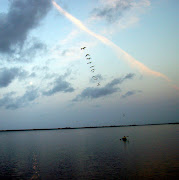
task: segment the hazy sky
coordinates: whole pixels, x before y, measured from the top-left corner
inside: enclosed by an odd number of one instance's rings
[[[179,47],[179,24],[178,20],[179,0],[74,0],[58,0],[54,1],[48,0],[0,0],[0,129],[43,128],[73,127],[103,125],[120,125],[175,122],[179,122],[179,75],[178,71]],[[81,50],[82,46],[87,49]]]

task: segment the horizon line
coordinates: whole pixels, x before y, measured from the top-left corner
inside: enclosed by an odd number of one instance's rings
[[[143,124],[139,124],[123,125],[110,125],[104,126],[106,125],[102,126],[90,126],[76,127],[72,127],[56,128],[41,128],[25,129],[12,129],[0,130],[0,132],[4,132],[17,131],[30,131],[45,130],[58,130],[73,129],[78,129],[93,128],[102,128],[117,127],[123,127],[138,126],[143,126],[156,125],[160,125],[175,124],[179,124],[179,122],[175,122],[171,123],[157,123]]]

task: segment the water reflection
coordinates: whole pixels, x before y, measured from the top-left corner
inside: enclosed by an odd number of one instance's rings
[[[126,148],[128,148],[129,140],[127,140],[125,141],[120,142],[123,143],[123,144],[125,151],[129,150]]]
[[[38,161],[37,156],[34,152],[33,154],[32,160],[33,164],[32,162],[33,171],[32,174],[33,174],[31,178],[31,180],[41,179],[40,176],[39,169],[39,165]]]

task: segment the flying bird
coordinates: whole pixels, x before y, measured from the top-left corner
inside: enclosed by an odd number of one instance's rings
[[[91,77],[95,80],[99,79],[95,76]]]
[[[89,54],[86,54],[85,57],[87,57],[86,59],[89,60],[91,59],[91,58]],[[91,72],[94,72],[96,70],[93,68],[94,66],[90,66],[90,68],[92,68],[91,70]],[[92,76],[93,79],[95,80],[98,80],[98,78],[96,76]],[[86,47],[82,47],[81,50],[85,50]],[[98,82],[97,86],[100,86],[100,82]],[[92,62],[88,62],[87,64],[91,64]],[[89,57],[88,56],[89,56]]]
[[[82,47],[84,48],[81,48],[81,50],[85,50],[86,47]]]

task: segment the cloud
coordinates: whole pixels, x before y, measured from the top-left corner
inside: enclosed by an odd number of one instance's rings
[[[76,30],[72,30],[64,40],[60,41],[60,44],[63,46],[67,44],[67,45],[71,42],[72,42],[74,38],[78,35],[79,32]]]
[[[33,78],[37,76],[35,72],[32,73],[28,76],[31,78]]]
[[[102,1],[101,6],[102,4],[102,7],[93,9],[92,13],[95,18],[104,19],[108,22],[113,23],[111,22],[116,22],[119,17],[121,17],[124,12],[132,7],[132,1],[130,0],[115,0],[113,1]]]
[[[64,45],[59,43],[54,46],[51,50],[51,53],[50,54],[52,59],[58,60],[58,62],[60,57],[60,63],[64,64],[67,63],[71,62],[72,61],[76,61],[80,59],[82,54],[80,54],[79,47],[81,47],[79,41],[77,44],[76,42],[72,45],[70,42],[68,45]]]
[[[81,92],[82,93],[78,95],[72,100],[75,101],[79,101],[85,99],[92,99],[99,98],[105,96],[110,95],[116,92],[120,91],[120,88],[116,87],[117,85],[122,84],[125,80],[130,79],[131,79],[136,75],[132,73],[130,73],[125,76],[120,78],[118,78],[114,79],[103,87],[89,87],[85,89]]]
[[[47,66],[37,66],[37,65],[33,67],[32,70],[33,71],[43,71],[41,72],[45,71],[49,71],[49,67]]]
[[[104,79],[101,74],[98,74],[94,76],[100,81],[103,81]],[[92,78],[90,78],[90,83],[97,83],[95,82],[97,81]]]
[[[5,109],[14,109],[12,110],[27,106],[28,105],[33,102],[33,101],[39,97],[39,94],[38,89],[37,89],[32,86],[28,87],[27,86],[27,91],[25,92],[23,96],[14,97],[12,96],[16,93],[13,92],[5,94],[0,100],[0,107],[5,107]]]
[[[29,62],[33,61],[34,57],[36,57],[38,54],[39,56],[47,52],[47,46],[35,38],[32,38],[29,43],[28,41],[25,46],[19,51],[14,54],[13,57],[11,54],[11,57],[8,57],[7,61],[13,61],[11,60],[18,62],[16,61],[21,62]]]
[[[71,72],[69,71],[67,71],[64,75],[60,76],[57,78],[56,78],[54,82],[49,85],[52,85],[53,86],[50,90],[46,91],[43,92],[43,95],[48,96],[50,96],[59,92],[65,92],[65,93],[69,92],[73,92],[74,90],[74,88],[70,86],[72,85],[64,79],[66,78],[66,77],[70,75]]]
[[[114,93],[120,90],[119,88],[114,87],[110,88],[105,86],[105,87],[100,88],[96,87],[97,88],[89,87],[83,90],[81,94],[75,97],[77,98],[73,99],[73,101],[79,101],[85,99],[93,99],[109,95]]]
[[[134,95],[138,93],[139,93],[143,92],[139,90],[131,90],[133,91],[129,91],[120,97],[125,98],[126,98],[126,97]]]
[[[20,68],[0,68],[0,88],[7,87],[10,83],[17,78],[20,80],[21,80],[28,76],[28,72],[24,70],[23,70]]]
[[[56,51],[53,51],[59,55],[57,56],[64,56],[62,57],[66,56],[70,56],[70,57],[75,55],[75,52],[77,48],[75,49],[76,48],[71,49],[73,48],[65,49],[60,48],[62,47],[58,47],[57,46]],[[79,51],[79,48],[78,49]]]
[[[136,1],[130,0],[112,0],[114,1],[108,0],[101,0],[100,3],[100,5],[98,5],[98,8],[94,8],[92,11],[92,19],[97,20],[104,20],[108,22],[109,23],[117,23],[115,22],[120,20],[119,19],[123,18],[126,14],[128,12],[132,10],[135,10],[140,11],[138,10],[144,7],[148,7],[150,5],[150,1],[148,0],[140,0]],[[133,15],[137,13],[132,13],[133,17],[135,16]]]
[[[5,106],[7,109],[8,104],[11,104],[13,100],[12,101],[12,97],[13,93],[8,93],[6,94],[2,97],[0,99],[0,107],[1,107]]]
[[[134,79],[132,78],[136,75],[134,73],[130,73],[125,76],[121,78],[116,78],[106,85],[108,87],[112,87],[118,84],[120,84],[126,80],[129,79]]]
[[[49,10],[51,6],[51,0],[37,0],[39,1],[31,0],[12,0],[10,5],[9,10],[7,14],[0,14],[0,28],[1,26],[0,37],[1,41],[0,42],[0,52],[6,54],[15,52],[23,47],[26,40],[30,31],[37,27],[42,19],[43,19]],[[35,44],[36,47],[33,47],[38,49],[40,44]]]

